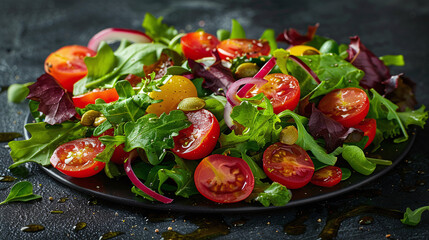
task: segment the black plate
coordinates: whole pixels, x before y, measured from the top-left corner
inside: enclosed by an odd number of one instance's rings
[[[352,176],[348,179],[331,188],[326,188],[320,187],[310,184],[300,189],[292,190],[292,199],[286,206],[278,207],[273,206],[269,207],[264,207],[258,203],[251,204],[243,202],[231,204],[218,204],[210,201],[201,196],[194,196],[189,199],[178,197],[170,204],[164,204],[157,202],[151,202],[136,196],[130,191],[132,184],[125,176],[118,180],[111,180],[102,173],[92,177],[83,179],[70,177],[63,174],[52,167],[41,167],[46,173],[58,181],[76,190],[101,198],[113,201],[124,205],[140,207],[155,210],[160,210],[202,213],[212,213],[255,212],[282,209],[319,201],[343,194],[372,181],[380,177],[392,169],[403,159],[410,149],[415,139],[414,129],[407,142],[396,144],[391,141],[384,141],[379,151],[374,153],[372,157],[380,157],[384,159],[392,160],[393,164],[389,166],[378,166],[374,173],[369,176],[365,176],[352,171]],[[29,133],[25,131],[25,138],[30,139]],[[33,117],[27,116],[27,122],[31,122]]]

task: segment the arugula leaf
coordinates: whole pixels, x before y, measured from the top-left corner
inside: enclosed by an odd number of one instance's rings
[[[41,196],[39,195],[33,194],[33,187],[31,183],[27,181],[23,181],[15,184],[11,189],[9,194],[5,200],[1,202],[0,201],[0,205],[10,202],[18,201],[23,202],[25,202],[41,198]]]
[[[290,190],[289,190],[284,186],[277,182],[273,182],[270,186],[257,196],[255,200],[260,202],[260,203],[266,207],[270,206],[271,204],[274,206],[283,206],[287,204],[291,199],[292,198],[292,194]]]
[[[401,222],[404,224],[412,226],[416,226],[421,220],[421,216],[424,211],[429,211],[429,206],[423,206],[413,211],[409,208],[407,208],[405,213],[403,219],[401,219]]]
[[[145,74],[143,70],[143,65],[149,65],[155,62],[159,59],[162,52],[167,49],[167,46],[156,43],[135,43],[113,52],[110,46],[105,43],[102,43],[96,56],[84,58],[88,71],[88,75],[74,84],[74,95],[79,95],[83,94],[91,89],[100,88],[113,88],[116,83],[120,78],[130,74],[142,77]]]
[[[149,105],[158,101],[156,101],[151,99],[148,95],[143,93],[139,94],[135,94],[132,86],[128,81],[122,80],[117,83],[115,87],[118,93],[119,97],[117,101],[109,103],[105,103],[104,101],[97,100],[95,104],[90,104],[85,107],[84,111],[94,110],[102,113],[106,118],[112,125],[116,125],[125,122],[135,122],[141,117],[146,114],[146,110]]]
[[[192,195],[198,194],[198,190],[196,189],[194,181],[193,174],[198,164],[197,162],[191,161],[185,161],[174,154],[176,165],[171,169],[162,169],[158,170],[159,184],[158,188],[158,192],[162,194],[161,188],[165,181],[170,178],[177,184],[177,189],[175,193],[177,196],[181,196],[187,198],[188,198]]]
[[[380,56],[379,59],[383,62],[385,66],[404,66],[405,64],[403,55],[387,55],[383,56]]]
[[[146,34],[152,38],[154,42],[158,42],[163,43],[167,45],[171,42],[169,41],[174,38],[178,33],[178,32],[173,26],[169,26],[163,23],[162,24],[163,17],[155,18],[152,14],[148,13],[147,12],[143,20],[142,27],[146,30]]]
[[[278,114],[278,118],[288,117],[292,117],[294,120],[298,130],[298,139],[295,143],[300,146],[307,151],[311,151],[318,161],[325,164],[330,165],[335,165],[337,159],[336,155],[340,154],[340,151],[338,149],[330,154],[327,154],[324,148],[317,144],[313,137],[308,133],[304,126],[308,122],[307,118],[299,115],[289,110],[286,110]]]
[[[370,100],[370,108],[366,118],[372,118],[376,119],[377,123],[377,128],[383,132],[383,136],[386,138],[396,137],[398,135],[402,133],[402,137],[395,138],[394,141],[396,143],[404,142],[408,140],[408,134],[406,130],[404,125],[398,115],[397,110],[398,106],[393,103],[389,100],[381,96],[375,89],[371,89],[372,97]],[[404,118],[406,115],[403,115]]]
[[[164,113],[159,117],[154,114],[147,114],[140,118],[135,122],[127,122],[124,127],[126,141],[124,150],[128,152],[136,148],[141,148],[145,150],[149,162],[153,165],[159,164],[163,159],[166,153],[165,149],[170,149],[174,147],[173,137],[178,135],[179,131],[190,126],[190,123],[184,113],[179,110],[173,110],[168,115]]]
[[[29,86],[29,93],[27,97],[29,99],[39,102],[38,109],[41,112],[45,114],[45,122],[46,122],[52,125],[56,124],[61,123],[70,119],[76,114],[76,111],[72,100],[68,93],[57,82],[51,75],[45,73],[39,77],[35,83]]]
[[[425,111],[425,107],[423,104],[419,109],[415,110],[412,110],[408,108],[403,112],[397,112],[397,114],[401,121],[407,129],[409,125],[415,125],[419,126],[423,128],[428,118],[428,113],[429,112]]]
[[[144,192],[138,188],[134,186],[131,188],[131,192],[135,194],[137,195],[135,196],[139,196],[144,198],[150,201],[155,201],[154,199]]]
[[[227,135],[225,134],[221,134],[219,141],[222,147],[234,147],[241,143],[256,142],[258,147],[255,151],[259,150],[264,147],[268,143],[272,143],[276,142],[282,129],[281,126],[276,126],[276,123],[280,123],[280,120],[273,111],[272,105],[265,96],[263,102],[259,105],[253,104],[246,100],[242,101],[240,105],[234,107],[231,114],[232,120],[245,127],[245,129],[242,134],[236,134],[234,131]],[[264,108],[258,111],[258,107]]]
[[[19,103],[25,100],[28,94],[29,94],[29,90],[28,86],[29,86],[34,83],[33,82],[22,84],[12,84],[8,87],[7,92],[7,97],[9,102],[15,103]]]
[[[245,32],[243,28],[239,22],[237,20],[233,19],[232,18],[232,22],[231,33],[229,37],[231,39],[242,39],[246,38]]]
[[[343,84],[347,84],[347,86],[358,86],[360,81],[364,75],[363,71],[358,69],[348,62],[344,60],[339,56],[334,54],[323,54],[319,55],[312,55],[300,56],[299,58],[314,71],[321,81],[327,83],[323,86],[325,92],[332,91],[336,87],[340,87],[339,83],[344,77]],[[293,61],[289,60],[287,64],[287,68],[290,74],[294,76],[300,82],[301,95],[305,96],[319,85],[314,81],[312,77]]]
[[[65,122],[60,125],[52,125],[43,122],[39,123],[30,123],[25,126],[26,130],[33,136],[27,140],[9,142],[9,146],[11,149],[11,156],[14,162],[9,168],[15,167],[23,163],[30,162],[35,162],[45,166],[50,165],[50,158],[52,154],[58,146],[69,141],[84,137],[87,129],[79,123]]]

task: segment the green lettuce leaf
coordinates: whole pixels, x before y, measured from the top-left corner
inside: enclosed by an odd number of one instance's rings
[[[149,162],[153,165],[159,164],[163,159],[166,153],[165,149],[170,149],[174,147],[173,137],[178,135],[179,131],[186,128],[191,124],[184,113],[179,110],[175,110],[167,114],[163,113],[159,118],[154,114],[147,114],[140,118],[135,122],[127,122],[124,127],[125,135],[125,146],[124,150],[128,152],[137,148],[141,148],[145,150]]]
[[[146,30],[146,34],[150,37],[151,37],[154,42],[158,43],[163,43],[167,45],[171,42],[169,41],[174,38],[178,33],[178,32],[173,26],[169,26],[163,23],[162,24],[163,17],[155,18],[152,14],[148,13],[147,12],[143,20],[142,27]]]
[[[425,107],[423,104],[419,109],[415,110],[412,110],[408,108],[403,112],[397,112],[397,114],[400,119],[406,128],[410,125],[414,125],[419,126],[423,128],[428,118],[428,113],[429,112],[425,111]]]
[[[277,182],[273,182],[270,186],[257,196],[255,200],[260,202],[260,203],[266,207],[271,206],[269,205],[278,206],[284,206],[291,200],[292,196],[292,195],[291,191],[286,188],[286,187]]]
[[[58,146],[69,141],[84,137],[87,129],[79,123],[67,122],[57,125],[52,125],[43,122],[39,123],[30,123],[25,126],[26,130],[33,136],[27,140],[9,142],[9,146],[11,149],[11,156],[14,162],[9,168],[15,167],[23,163],[30,162],[35,162],[44,166],[50,165],[50,159],[53,153]]]
[[[343,60],[340,56],[333,54],[323,54],[319,55],[312,55],[300,56],[299,58],[314,71],[321,81],[325,81],[324,89],[331,89],[338,84],[338,83],[342,78],[351,85],[358,86],[360,80],[364,77],[364,72],[355,67],[347,61]],[[287,66],[289,73],[295,77],[300,82],[301,96],[304,96],[311,92],[318,85],[302,68],[289,59]]]
[[[143,66],[152,64],[158,60],[162,52],[167,49],[166,45],[154,43],[135,43],[123,48],[121,48],[114,52],[108,44],[102,43],[99,48],[97,55],[93,57],[89,57],[85,58],[85,62],[88,72],[87,76],[77,82],[74,86],[74,95],[80,95],[96,88],[113,88],[117,81],[128,74],[132,74],[140,77],[144,76]]]

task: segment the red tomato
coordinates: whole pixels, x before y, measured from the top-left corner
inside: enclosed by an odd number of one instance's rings
[[[124,148],[124,144],[121,144],[115,148],[114,152],[110,160],[111,161],[117,164],[122,165],[125,161],[126,160],[130,158],[134,158],[135,155],[131,155],[131,152],[127,152],[123,150]],[[114,136],[114,129],[112,128],[105,131],[105,132],[96,137],[97,138],[107,135],[110,136]]]
[[[353,126],[353,128],[356,128],[361,130],[364,132],[364,136],[368,136],[368,140],[364,148],[365,148],[371,144],[376,134],[376,130],[377,124],[376,126],[376,121],[377,120],[368,118],[369,119],[365,119],[358,124]]]
[[[105,163],[93,160],[95,157],[104,150],[105,146],[96,138],[83,138],[81,139],[73,140],[58,147],[54,152],[50,159],[51,165],[61,172],[67,175],[72,177],[83,178],[92,176],[96,174],[101,171],[105,167]]]
[[[270,51],[270,47],[268,41],[264,40],[244,39],[228,39],[220,42],[217,46],[217,50],[221,59],[228,61],[240,56],[246,55],[248,58],[261,56],[265,56],[269,55]]]
[[[194,180],[198,191],[204,196],[210,200],[221,203],[232,203],[241,201],[247,198],[251,193],[254,187],[254,177],[249,166],[243,159],[216,154],[204,158],[197,167],[194,174]]]
[[[212,50],[219,44],[219,40],[213,35],[202,31],[196,31],[198,32],[193,32],[187,34],[181,38],[181,44],[183,52],[186,58],[189,58],[195,60],[200,59],[206,57],[212,57]]]
[[[348,87],[350,88],[338,89],[334,90],[329,93],[323,97],[320,101],[318,106],[319,110],[328,116],[342,124],[343,126],[348,127],[354,126],[363,120],[367,114],[369,110],[369,100],[367,94],[362,90],[358,88]]]
[[[102,99],[107,103],[112,102],[118,100],[119,97],[117,93],[116,89],[113,88],[111,89],[104,90],[96,89],[92,91],[81,95],[75,96],[72,97],[73,102],[76,108],[84,108],[89,104],[94,104],[97,98],[98,99]]]
[[[331,187],[337,184],[341,181],[342,176],[342,172],[340,168],[335,166],[327,166],[315,172],[312,178],[311,177],[311,182],[312,184],[324,187]]]
[[[273,106],[274,112],[277,114],[287,109],[294,110],[298,104],[300,96],[300,90],[299,83],[296,78],[292,76],[280,73],[275,73],[273,74],[268,74],[265,78],[268,82],[261,87],[260,88],[254,87],[246,94],[246,97],[251,97],[256,95],[262,92],[268,98]]]
[[[185,113],[192,125],[187,128],[180,131],[178,136],[174,136],[175,147],[171,150],[180,157],[185,159],[192,160],[200,159],[205,157],[211,153],[215,147],[220,133],[220,127],[218,122],[214,115],[209,111],[205,109],[201,109],[201,110]]]
[[[73,45],[63,47],[56,51],[50,54],[45,61],[45,71],[55,78],[64,89],[71,93],[73,92],[73,87],[74,83],[83,78],[87,73],[87,68],[84,62],[84,57],[91,57],[96,55],[96,52],[83,46]]]
[[[310,181],[314,171],[314,166],[312,161],[304,149],[297,145],[288,145],[278,142],[268,147],[263,154],[263,167],[264,171],[270,179],[283,185],[290,189],[295,189],[303,187]]]

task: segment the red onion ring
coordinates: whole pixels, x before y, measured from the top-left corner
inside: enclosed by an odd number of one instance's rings
[[[224,109],[224,121],[225,123],[231,130],[234,129],[235,126],[231,117],[230,116],[230,115],[232,111],[232,107],[230,103],[228,102],[227,102]]]
[[[169,198],[168,198],[158,193],[157,193],[143,184],[137,177],[132,169],[131,162],[132,162],[129,158],[124,164],[124,169],[128,177],[135,186],[151,197],[161,202],[166,204],[170,203],[174,200]]]
[[[276,64],[276,61],[274,57],[272,57],[272,58],[268,60],[260,70],[254,76],[254,78],[263,78],[273,69]]]
[[[229,103],[233,106],[239,105],[240,103],[236,96],[238,90],[240,86],[245,85],[245,89],[239,93],[244,96],[253,86],[254,85],[260,86],[264,85],[267,81],[267,80],[260,78],[255,78],[249,77],[247,78],[243,78],[239,80],[236,81],[230,85],[226,94],[227,99]],[[246,85],[251,85],[249,86]]]
[[[92,50],[97,51],[99,45],[102,41],[106,41],[108,43],[112,43],[118,41],[122,39],[126,39],[133,42],[140,43],[147,43],[152,42],[152,40],[149,36],[142,32],[135,30],[130,29],[112,28],[108,28],[99,32],[92,37],[88,43],[87,47]]]

